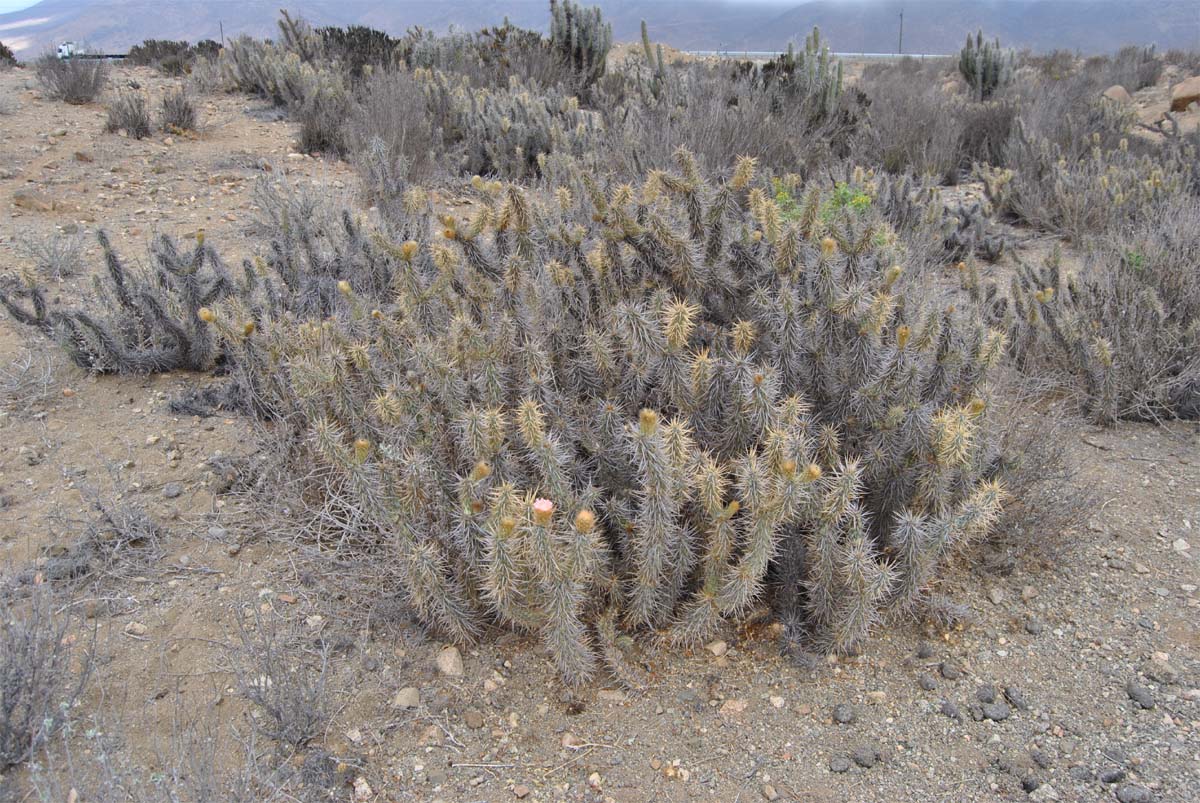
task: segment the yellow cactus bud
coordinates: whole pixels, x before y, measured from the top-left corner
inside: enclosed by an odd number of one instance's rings
[[[909,341],[911,336],[911,328],[907,325],[901,325],[896,332],[897,345],[899,349],[903,350]]]
[[[725,516],[727,519],[732,517],[740,511],[740,502],[737,500],[731,500],[725,508]]]
[[[205,238],[205,231],[202,227],[196,231],[196,240],[198,245],[203,245]]]
[[[199,319],[207,323],[214,323],[216,316],[212,309],[205,307],[201,307],[197,313]]]
[[[833,238],[827,237],[822,239],[821,244],[821,250],[822,256],[828,258],[833,256],[837,250],[837,243]]]
[[[415,240],[408,240],[402,244],[400,250],[402,258],[407,261],[411,261],[416,256],[419,251],[420,246]]]
[[[976,417],[983,413],[986,408],[986,402],[980,398],[973,398],[968,405],[968,412],[971,416]]]
[[[823,472],[819,465],[811,463],[805,468],[804,477],[808,482],[813,482],[821,478]]]
[[[457,234],[454,228],[446,228],[443,232],[443,237],[448,240],[452,240],[456,239]]]
[[[349,282],[345,280],[340,280],[337,284],[337,288],[340,293],[344,295],[350,295],[351,291],[351,286]]]
[[[781,473],[786,477],[790,478],[796,474],[798,466],[797,461],[791,459],[783,461],[780,467]]]
[[[243,329],[243,336],[248,337],[253,334],[256,330],[256,324],[252,321],[244,324]]]
[[[360,463],[364,462],[369,455],[370,447],[370,443],[368,440],[360,438],[354,442],[354,452],[356,461]]]
[[[376,319],[382,319],[383,315],[382,311],[378,309],[372,309],[371,316]]]
[[[656,412],[647,408],[643,408],[639,413],[639,427],[642,433],[647,435],[652,433],[657,429],[659,418]]]
[[[755,229],[751,234],[751,239],[755,242],[760,242],[763,237],[762,231]]]
[[[485,461],[481,461],[477,462],[472,471],[470,477],[471,481],[475,482],[479,482],[490,476],[492,471],[490,465]]]
[[[596,523],[596,516],[592,511],[585,509],[580,511],[575,518],[575,526],[578,531],[585,534],[593,531]]]

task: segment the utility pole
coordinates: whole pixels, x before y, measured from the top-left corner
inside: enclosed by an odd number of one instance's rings
[[[904,13],[902,8],[899,14],[899,37],[897,54],[903,54],[903,27]]]
[[[219,21],[220,32],[221,42],[221,46],[224,47],[225,45],[225,40],[223,30],[223,21]]]

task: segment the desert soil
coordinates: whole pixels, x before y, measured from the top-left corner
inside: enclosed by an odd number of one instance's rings
[[[806,665],[781,657],[773,623],[727,632],[704,649],[669,656],[642,644],[632,648],[652,673],[647,690],[629,694],[605,676],[573,694],[565,692],[535,640],[500,634],[439,667],[441,649],[384,600],[339,600],[338,586],[314,576],[276,517],[238,496],[224,495],[217,457],[251,455],[257,446],[244,419],[172,417],[166,401],[197,381],[191,376],[93,377],[58,365],[42,400],[10,400],[0,428],[0,568],[17,573],[42,567],[74,543],[90,489],[142,505],[166,530],[162,556],[137,574],[102,581],[73,600],[94,659],[91,682],[74,713],[73,768],[42,757],[46,775],[94,800],[89,759],[112,754],[149,775],[166,770],[183,721],[213,735],[213,761],[236,766],[253,714],[229,671],[239,614],[256,613],[303,647],[334,644],[327,687],[333,721],[307,754],[319,756],[341,796],[380,801],[586,801],[1200,800],[1200,428],[1184,423],[1075,429],[1061,446],[1097,501],[1080,528],[1035,534],[1036,548],[982,544],[950,571],[943,592],[972,608],[971,624],[947,631],[904,623],[881,630],[862,655]],[[103,132],[103,106],[69,106],[41,98],[29,71],[0,72],[0,92],[18,107],[0,118],[0,268],[11,272],[30,265],[16,242],[33,234],[86,232],[87,271],[56,286],[55,303],[69,304],[104,266],[92,234],[103,226],[126,259],[145,261],[149,238],[160,231],[185,240],[201,229],[232,266],[259,247],[247,234],[255,181],[269,170],[354,202],[355,172],[343,162],[295,154],[294,129],[250,98],[221,95],[200,97],[204,125],[197,136],[162,135],[139,141]],[[54,346],[4,317],[0,324],[0,365],[53,354]],[[155,98],[173,83],[146,69],[118,68],[113,85],[136,81]],[[25,800],[33,777],[25,770],[0,781],[0,797]]]

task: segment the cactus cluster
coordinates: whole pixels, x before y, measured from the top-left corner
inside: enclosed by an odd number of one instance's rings
[[[1066,271],[1057,250],[1042,266],[1021,264],[1005,294],[993,283],[983,283],[971,263],[963,265],[964,285],[992,325],[1006,331],[1009,352],[1017,368],[1025,372],[1058,374],[1081,395],[1083,412],[1095,423],[1109,425],[1120,419],[1156,420],[1173,417],[1200,418],[1200,293],[1188,274],[1200,250],[1200,211],[1192,200],[1159,208],[1161,219],[1134,228],[1131,233],[1093,249],[1084,271]]]
[[[1164,202],[1186,196],[1195,187],[1197,150],[1193,144],[1180,141],[1174,149],[1161,151],[1158,158],[1133,152],[1124,138],[1112,149],[1102,147],[1100,134],[1094,134],[1085,153],[1074,159],[1048,140],[1029,134],[1019,120],[1006,147],[1006,158],[1011,170],[994,174],[985,183],[988,199],[998,214],[1009,214],[1035,226],[1075,237],[1117,229],[1145,218]]]
[[[998,39],[988,42],[980,29],[974,37],[968,35],[964,47],[960,50],[958,68],[977,100],[988,100],[1000,89],[1012,81],[1016,56],[1011,51],[1002,48]]]
[[[58,340],[76,365],[95,372],[154,373],[175,370],[204,371],[212,368],[217,355],[213,337],[200,313],[235,292],[236,285],[217,254],[200,234],[191,253],[180,252],[174,241],[164,235],[154,239],[151,248],[152,270],[144,272],[127,267],[102,231],[98,236],[105,255],[106,278],[94,277],[93,296],[84,307],[62,311],[50,309],[38,277],[25,275],[19,286],[0,292],[0,302],[14,319]]]
[[[941,557],[957,543],[986,529],[998,510],[1002,490],[986,478],[991,460],[987,372],[1004,351],[1004,339],[951,308],[927,307],[905,289],[908,278],[879,240],[874,216],[847,212],[822,219],[823,194],[814,186],[798,194],[803,213],[787,221],[748,157],[725,180],[709,181],[683,150],[676,170],[651,172],[641,186],[600,186],[585,174],[541,200],[514,186],[477,181],[477,210],[466,220],[433,217],[426,194],[413,186],[404,191],[404,242],[377,235],[375,257],[391,267],[391,291],[373,295],[342,282],[337,318],[298,325],[281,318],[248,332],[240,300],[218,309],[215,324],[243,365],[289,419],[307,421],[307,446],[340,477],[335,485],[395,559],[409,601],[427,623],[450,639],[471,640],[493,622],[539,634],[567,682],[590,678],[602,663],[635,683],[613,640],[620,630],[655,633],[668,644],[695,644],[765,602],[785,603],[794,634],[810,648],[846,650],[859,646],[882,611],[918,611]]]

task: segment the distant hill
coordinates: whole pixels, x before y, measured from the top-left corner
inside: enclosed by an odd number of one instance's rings
[[[895,52],[900,10],[904,9],[904,52],[955,53],[967,32],[982,27],[989,36],[999,36],[1006,45],[1044,50],[1064,48],[1089,52],[1111,51],[1126,43],[1200,49],[1200,8],[1195,0],[878,0],[813,0],[809,2],[723,2],[719,0],[599,0],[619,42],[638,39],[640,20],[647,19],[653,37],[680,49],[779,50],[817,25],[835,50],[850,52]],[[247,33],[257,36],[272,36],[279,7],[293,8],[316,25],[362,24],[399,34],[415,24],[442,32],[452,25],[470,29],[501,23],[506,16],[516,25],[544,30],[548,21],[547,0],[234,0],[44,0],[27,10],[0,15],[0,39],[25,59],[66,40],[82,41],[105,51],[121,51],[147,38],[194,40]]]

